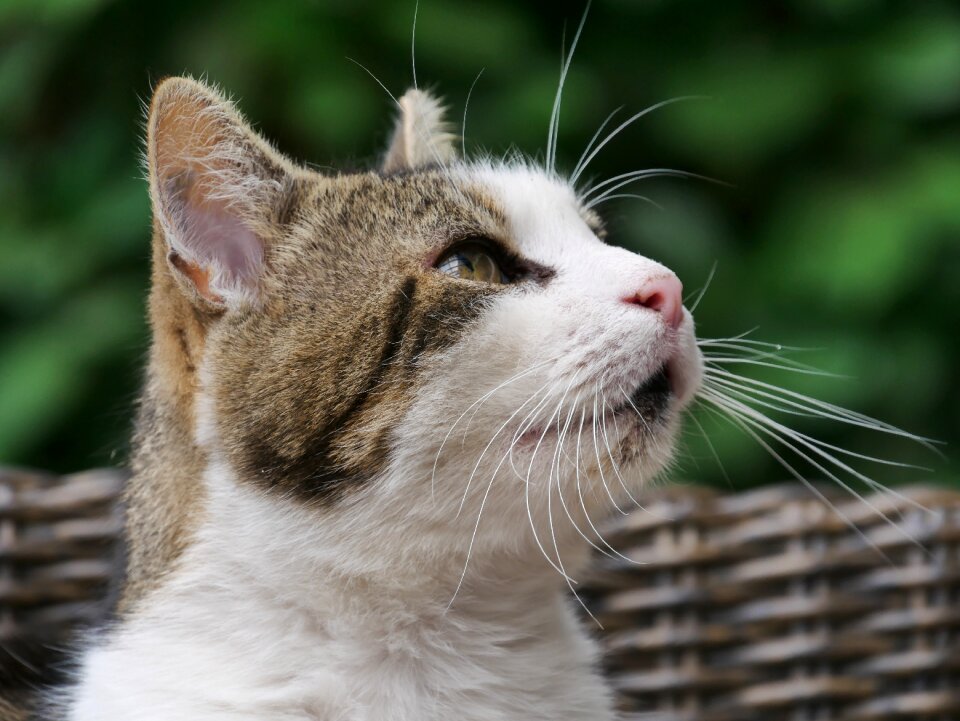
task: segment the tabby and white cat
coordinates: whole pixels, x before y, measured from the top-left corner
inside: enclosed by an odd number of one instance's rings
[[[564,179],[531,164],[459,160],[436,100],[416,89],[404,95],[394,137],[379,172],[325,176],[295,165],[257,136],[219,93],[191,79],[173,78],[159,84],[151,104],[148,127],[149,181],[155,219],[150,313],[153,341],[127,497],[128,567],[117,619],[83,655],[73,687],[58,700],[56,715],[71,721],[237,720],[612,720],[611,696],[596,668],[597,652],[578,620],[568,588],[589,557],[599,519],[661,470],[670,458],[680,413],[697,391],[703,370],[691,315],[682,305],[680,280],[664,265],[604,243],[602,221]]]

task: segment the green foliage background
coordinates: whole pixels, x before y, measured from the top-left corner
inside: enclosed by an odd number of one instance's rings
[[[756,327],[755,338],[817,348],[802,359],[850,378],[782,377],[776,381],[948,442],[946,462],[876,435],[800,418],[797,424],[840,446],[933,465],[935,478],[958,482],[954,451],[960,436],[960,6],[947,0],[907,3],[876,0],[772,0],[764,2],[693,0],[596,0],[569,77],[560,127],[560,164],[569,170],[600,121],[617,105],[630,112],[679,95],[709,96],[656,111],[611,143],[591,167],[597,178],[644,167],[673,167],[721,178],[733,187],[674,180],[649,181],[641,189],[665,209],[623,200],[605,206],[617,242],[671,264],[692,291],[702,284],[715,261],[718,272],[697,312],[701,336],[729,336]],[[148,277],[149,203],[140,165],[142,104],[159,77],[186,72],[218,82],[236,97],[245,113],[288,154],[322,166],[364,165],[382,149],[393,111],[385,92],[347,56],[364,64],[398,95],[410,82],[410,36],[414,0],[158,2],[123,0],[3,0],[0,4],[0,451],[0,462],[70,470],[122,460],[147,337],[143,309]],[[475,74],[485,69],[472,95],[467,128],[468,147],[541,153],[561,56],[561,36],[579,20],[582,3],[420,0],[417,34],[418,79],[446,96],[458,120]],[[705,419],[725,468],[738,488],[784,477],[763,451],[724,425]],[[723,482],[720,469],[696,436],[689,438],[681,473],[707,482]],[[878,469],[877,477],[887,482],[916,479],[917,473]]]

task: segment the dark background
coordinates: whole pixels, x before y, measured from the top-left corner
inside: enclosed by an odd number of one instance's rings
[[[720,178],[733,187],[678,180],[650,180],[636,187],[664,209],[625,199],[605,205],[615,241],[669,264],[692,291],[702,285],[716,261],[716,275],[696,313],[701,336],[730,336],[757,327],[751,337],[813,348],[800,359],[847,378],[762,373],[763,377],[947,442],[945,461],[905,442],[826,422],[795,418],[794,424],[842,447],[932,466],[933,473],[871,468],[884,483],[930,478],[960,484],[954,449],[960,437],[960,242],[960,7],[954,2],[881,2],[877,0],[774,0],[763,2],[596,0],[567,82],[559,136],[559,166],[569,171],[603,117],[620,104],[625,114],[676,96],[709,96],[658,110],[618,137],[590,166],[597,178],[646,167],[672,167]],[[351,2],[3,0],[0,17],[0,462],[67,470],[121,462],[148,339],[143,310],[148,278],[149,204],[140,161],[143,105],[158,78],[183,72],[220,83],[261,130],[290,156],[322,166],[364,166],[383,149],[393,112],[388,96],[350,57],[367,66],[397,96],[411,83],[410,38],[414,1],[356,0]],[[421,0],[417,30],[417,78],[446,97],[459,123],[468,89],[479,71],[467,123],[468,147],[542,154],[566,25],[568,41],[584,7],[579,3]],[[764,451],[730,427],[702,418],[734,487],[745,487],[785,477]],[[679,473],[695,480],[726,484],[721,470],[694,430],[686,445]]]

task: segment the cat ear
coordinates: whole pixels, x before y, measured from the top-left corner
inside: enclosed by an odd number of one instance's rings
[[[383,163],[383,171],[388,173],[405,170],[412,170],[430,165],[445,165],[456,159],[456,137],[449,132],[449,126],[444,117],[445,109],[437,99],[422,90],[410,89],[399,99],[400,111],[390,145]]]
[[[156,88],[149,111],[147,145],[149,181],[154,214],[162,231],[168,265],[183,289],[198,303],[220,309],[258,301],[265,264],[265,254],[273,221],[291,184],[295,170],[246,124],[232,104],[211,88],[188,78],[169,78]]]

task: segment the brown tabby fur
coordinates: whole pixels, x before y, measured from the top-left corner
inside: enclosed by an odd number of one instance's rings
[[[16,696],[15,698],[7,699],[0,698],[0,721],[27,721],[28,717],[27,704],[27,700]]]
[[[266,249],[266,272],[258,307],[227,314],[198,287],[196,270],[185,266],[172,250],[159,222],[154,227],[150,319],[154,337],[145,392],[138,421],[132,478],[126,495],[129,561],[121,608],[128,609],[165,576],[189,542],[205,505],[198,479],[207,461],[193,439],[200,364],[215,371],[217,433],[229,462],[248,482],[311,502],[332,502],[384,466],[388,434],[411,400],[421,360],[457,339],[468,321],[482,309],[485,295],[504,291],[498,287],[446,283],[429,270],[435,257],[457,239],[486,236],[512,246],[502,211],[482,192],[453,186],[443,170],[327,176],[295,168],[255,135],[225,100],[193,81],[172,78],[159,86],[153,100],[148,139],[155,213],[163,212],[163,200],[157,198],[156,129],[169,113],[192,112],[191,104],[209,104],[217,109],[216,121],[240,126],[198,135],[205,142],[235,132],[262,155],[257,169],[269,176],[283,169],[282,194],[254,212],[266,219],[256,227]]]
[[[174,77],[159,84],[150,107],[147,146],[154,217],[149,318],[153,339],[134,437],[133,475],[125,492],[127,567],[119,602],[119,617],[133,613],[178,563],[203,517],[207,500],[200,479],[210,460],[195,438],[203,417],[199,403],[201,387],[212,387],[219,445],[242,481],[310,503],[335,503],[385,466],[389,434],[425,380],[422,363],[457,340],[493,293],[524,293],[531,284],[549,281],[550,268],[532,268],[528,279],[506,286],[450,282],[431,269],[438,256],[454,242],[480,235],[498,242],[508,254],[515,250],[503,211],[483,191],[452,180],[433,160],[453,155],[435,100],[414,90],[406,97],[384,171],[329,177],[297,167],[274,151],[217,92],[192,80]],[[181,229],[177,206],[185,201],[210,210],[235,213],[263,244],[263,267],[248,298],[233,307],[217,291],[215,274],[168,236]],[[24,721],[24,713],[0,702],[0,721]]]

